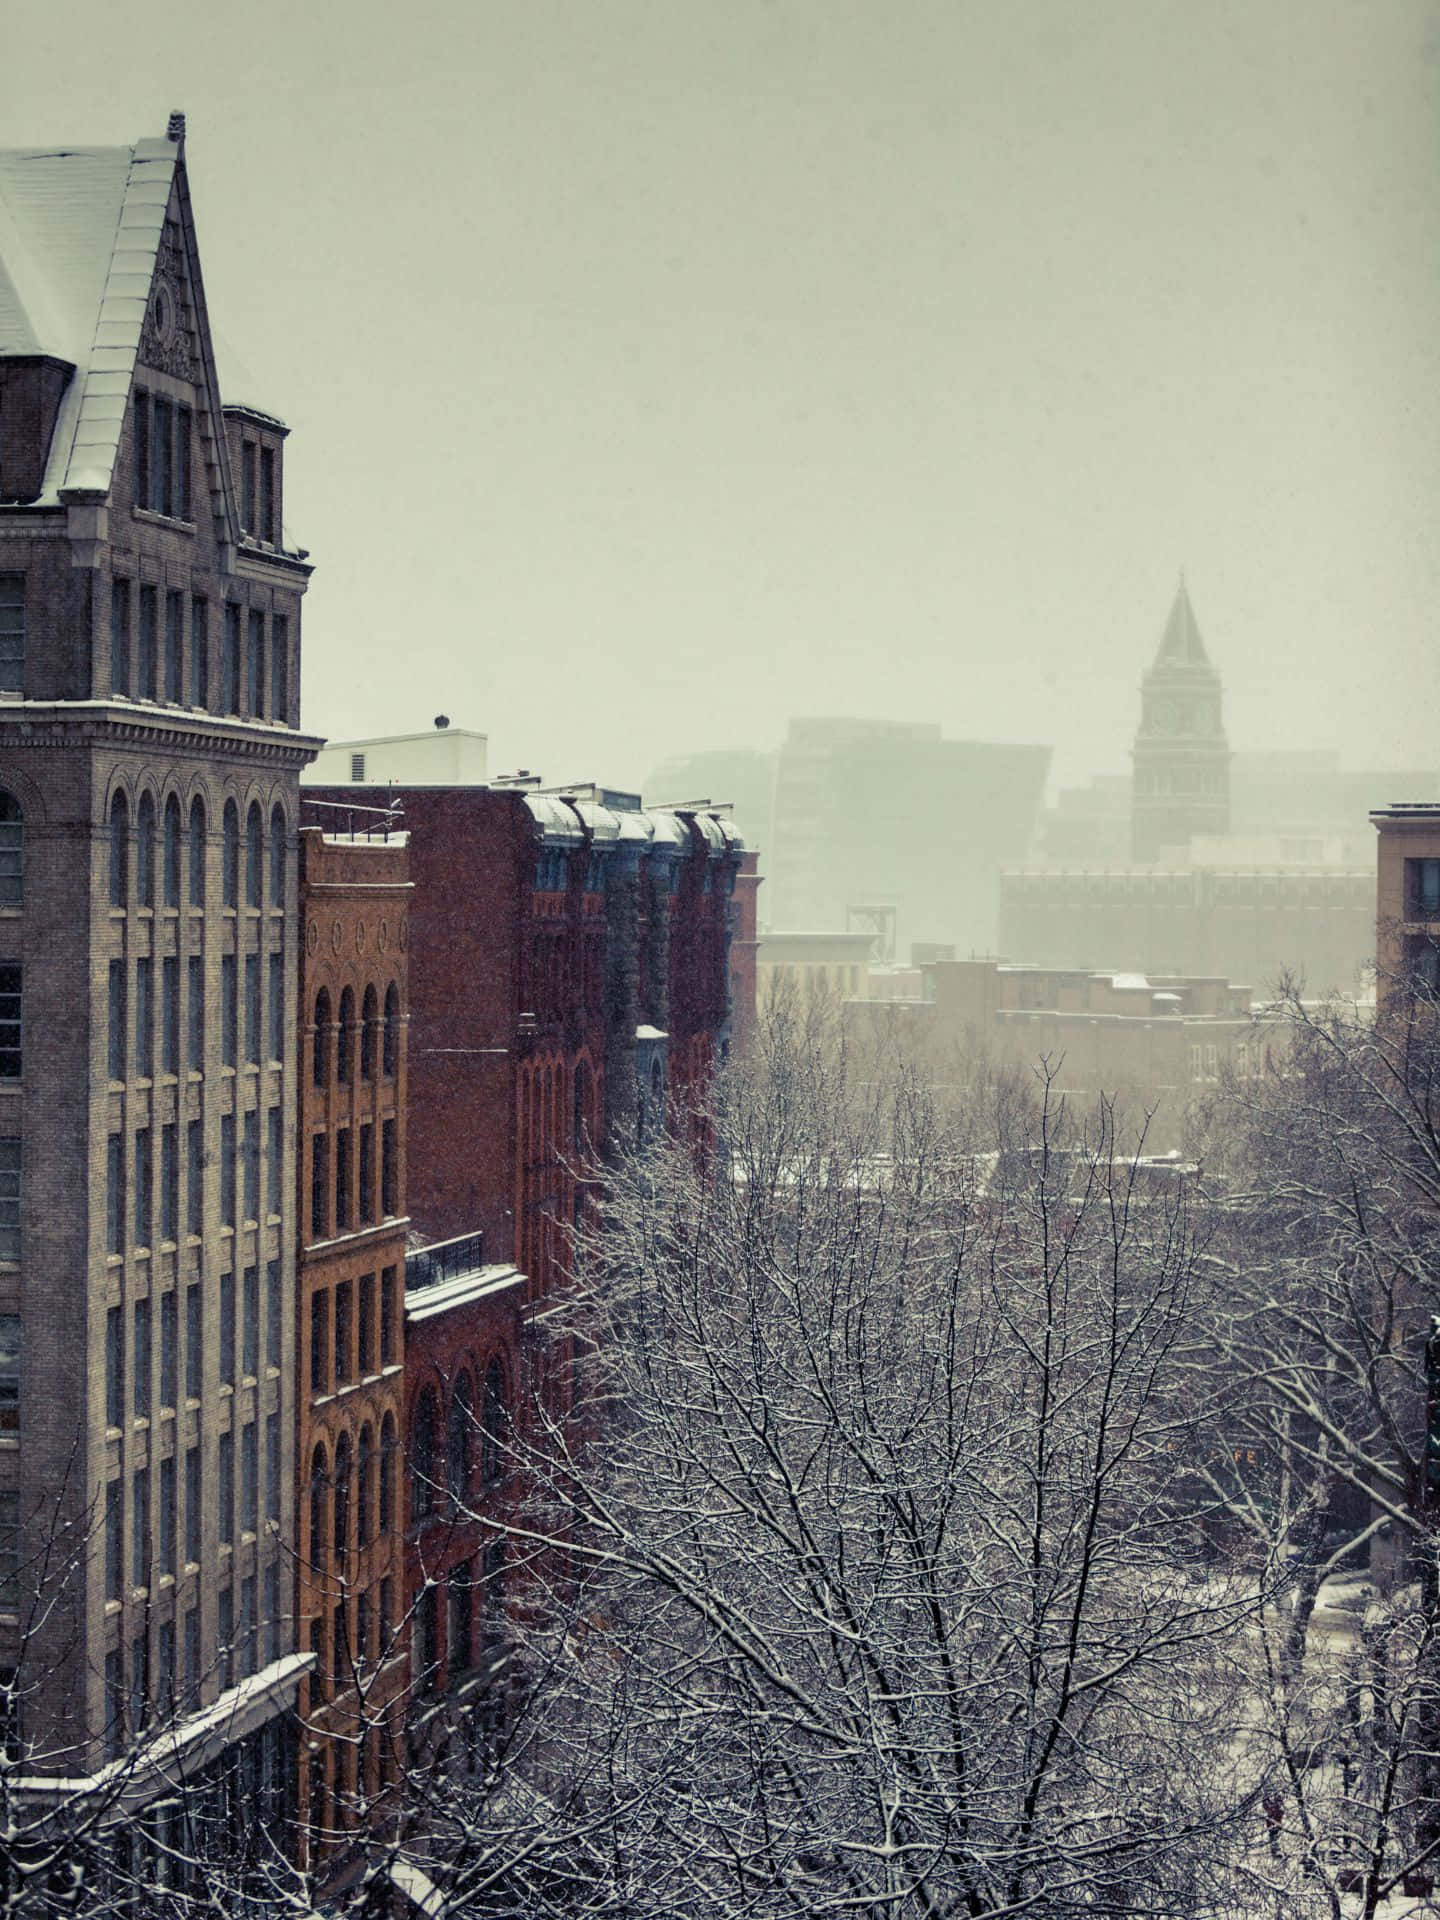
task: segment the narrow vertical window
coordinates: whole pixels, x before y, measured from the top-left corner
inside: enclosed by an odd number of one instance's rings
[[[312,1294],[310,1305],[310,1387],[312,1394],[322,1394],[328,1391],[329,1375],[329,1291],[321,1287]]]
[[[256,1379],[259,1371],[259,1324],[258,1267],[249,1264],[244,1270],[242,1281],[242,1371],[245,1378]]]
[[[147,391],[137,388],[133,396],[132,423],[132,446],[134,461],[133,483],[134,505],[142,509],[149,509],[151,497],[151,440],[150,397]]]
[[[200,1446],[187,1449],[185,1460],[185,1555],[188,1563],[198,1563],[201,1554],[203,1510],[201,1472],[202,1460]]]
[[[369,1224],[375,1220],[374,1201],[374,1128],[372,1123],[363,1123],[359,1130],[358,1207],[358,1218],[361,1225]]]
[[[111,585],[110,622],[110,665],[111,693],[116,696],[128,696],[130,692],[130,584],[128,579],[116,578]]]
[[[178,1140],[178,1129],[176,1123],[165,1123],[161,1129],[161,1178],[160,1237],[162,1242],[173,1243],[179,1238]]]
[[[222,819],[222,886],[223,906],[230,908],[239,908],[240,831],[239,814],[234,801],[226,801]]]
[[[367,985],[362,1002],[360,1042],[360,1079],[368,1082],[374,1078],[379,1005],[374,985]]]
[[[221,1197],[221,1226],[233,1229],[236,1225],[238,1156],[237,1151],[236,1121],[233,1112],[221,1116],[221,1162],[220,1175]]]
[[[328,1189],[328,1139],[322,1132],[312,1136],[311,1197],[311,1236],[313,1240],[321,1240],[327,1237],[329,1220]]]
[[[21,573],[0,573],[0,691],[22,694],[24,687],[25,639],[25,612],[24,577]]]
[[[226,1586],[219,1593],[217,1607],[218,1671],[221,1688],[228,1691],[235,1683],[235,1667],[234,1596],[232,1587]]]
[[[396,1504],[396,1475],[398,1468],[397,1432],[394,1416],[387,1412],[383,1420],[381,1438],[377,1530],[382,1537],[390,1532],[394,1523]],[[382,1652],[389,1638],[389,1608],[382,1603],[381,1630]]]
[[[286,816],[278,804],[272,810],[270,826],[270,855],[269,898],[272,908],[283,909],[285,904],[287,874],[286,870],[287,834]]]
[[[155,906],[155,811],[152,797],[147,791],[141,797],[137,807],[136,830],[136,903],[142,908]]]
[[[352,1347],[352,1315],[353,1289],[350,1280],[342,1280],[335,1289],[334,1338],[334,1376],[337,1387],[346,1384],[352,1377],[351,1351]]]
[[[203,1120],[196,1118],[187,1122],[187,1180],[186,1231],[193,1236],[201,1236],[203,1232]]]
[[[266,1263],[266,1364],[276,1372],[281,1368],[282,1310],[281,1262],[277,1258]]]
[[[161,1023],[162,1071],[168,1074],[179,1074],[179,961],[176,955],[165,955],[162,961],[162,994]]]
[[[367,1273],[360,1277],[358,1296],[357,1323],[357,1370],[361,1377],[370,1376],[374,1370],[375,1339],[374,1334],[375,1302],[375,1274]]]
[[[110,1081],[123,1082],[126,1077],[127,1055],[127,1004],[125,963],[123,958],[109,961],[108,970],[107,1068]]]
[[[158,691],[157,668],[157,639],[158,619],[157,590],[153,585],[143,584],[139,591],[139,644],[138,653],[140,698],[152,701],[156,699]]]
[[[0,1079],[19,1079],[22,1072],[22,967],[20,962],[0,962]]]
[[[112,1254],[124,1254],[125,1196],[123,1138],[112,1133],[107,1140],[107,1251]]]
[[[235,1533],[235,1483],[234,1438],[233,1431],[227,1429],[218,1436],[218,1535],[221,1544],[233,1544]]]
[[[108,1428],[117,1429],[122,1426],[125,1415],[125,1366],[123,1309],[117,1305],[107,1309],[106,1324],[106,1420]]]
[[[343,1086],[349,1082],[351,1070],[355,1004],[353,991],[348,985],[341,991],[336,1032],[336,1058],[338,1083]]]
[[[183,594],[175,589],[166,592],[165,611],[163,696],[167,704],[180,705],[183,699],[183,647],[184,601]]]
[[[247,1063],[258,1064],[260,1056],[261,1020],[261,956],[255,952],[247,952],[244,963],[245,987],[244,1059]]]
[[[138,1129],[135,1135],[134,1196],[134,1238],[137,1246],[151,1246],[153,1196],[152,1189],[151,1145],[150,1128]]]
[[[128,900],[128,855],[129,851],[128,806],[124,793],[118,790],[112,797],[109,828],[109,902],[112,907],[123,908]]]
[[[22,1141],[17,1135],[0,1137],[0,1261],[18,1262],[21,1257],[22,1207]]]
[[[122,1599],[123,1499],[120,1481],[111,1481],[106,1484],[105,1501],[105,1593],[108,1600]]]
[[[385,1217],[394,1217],[399,1211],[398,1188],[397,1141],[396,1123],[394,1119],[387,1118],[382,1122],[381,1173],[381,1199],[382,1211]]]
[[[135,977],[135,1069],[140,1077],[153,1077],[154,1049],[153,960],[147,955],[136,960]]]
[[[331,1003],[328,991],[323,988],[317,994],[314,1008],[312,1076],[313,1084],[318,1088],[323,1088],[328,1082],[331,1027]]]
[[[0,1313],[0,1433],[14,1436],[20,1429],[21,1315],[17,1312]]]
[[[178,1295],[173,1288],[161,1295],[161,1379],[160,1392],[161,1406],[174,1409],[178,1404]]]
[[[222,663],[222,690],[223,710],[232,714],[239,714],[241,705],[241,630],[242,610],[238,604],[228,601],[225,606]]]
[[[239,1024],[238,1009],[237,956],[233,953],[224,953],[221,958],[221,985],[222,1055],[223,1065],[239,1067]]]
[[[335,1227],[337,1232],[353,1227],[352,1150],[351,1129],[337,1129],[335,1148],[335,1180],[336,1184]]]
[[[192,409],[184,405],[177,405],[175,409],[175,489],[174,509],[177,517],[188,522],[192,519],[191,456],[192,432]]]
[[[18,799],[6,790],[0,789],[0,907],[19,908],[23,903],[23,815]]]
[[[281,1646],[281,1630],[279,1574],[278,1566],[272,1562],[266,1566],[264,1573],[265,1642],[264,1657],[267,1665],[272,1665],[280,1658]]]
[[[397,1270],[394,1266],[383,1269],[381,1284],[380,1349],[380,1363],[382,1368],[388,1368],[397,1362]]]
[[[219,1362],[220,1384],[234,1386],[236,1379],[236,1284],[233,1268],[220,1276],[219,1297]]]
[[[186,1393],[188,1399],[197,1400],[201,1397],[203,1381],[204,1347],[203,1340],[203,1283],[194,1280],[186,1288]]]
[[[204,1017],[205,1013],[204,960],[202,955],[194,954],[187,957],[187,991],[188,1007],[187,1030],[187,1059],[189,1070],[199,1073],[204,1069]]]
[[[269,1216],[278,1216],[282,1212],[283,1164],[283,1123],[282,1110],[278,1105],[270,1107],[267,1112],[266,1173],[267,1188],[266,1211]]]
[[[197,596],[192,599],[191,614],[190,699],[194,707],[205,708],[209,703],[209,656],[208,603],[205,598]]]
[[[204,805],[198,797],[192,802],[189,815],[188,836],[188,899],[190,907],[203,908],[205,904],[206,854],[206,822]]]
[[[156,394],[153,398],[153,429],[151,439],[152,482],[150,504],[153,511],[166,516],[172,516],[174,504],[171,431],[172,409],[168,399]]]
[[[264,613],[253,609],[248,614],[246,661],[246,712],[255,717],[262,716],[265,684],[264,665]]]
[[[268,998],[269,1022],[268,1058],[275,1063],[283,1062],[285,1038],[285,982],[283,954],[279,950],[270,952],[268,963]]]
[[[256,1423],[252,1421],[243,1426],[241,1438],[241,1528],[252,1534],[258,1532],[258,1432]]]
[[[282,1475],[282,1457],[280,1435],[280,1417],[277,1411],[266,1415],[265,1444],[266,1470],[266,1518],[278,1524],[280,1518]]]
[[[398,987],[392,981],[386,989],[384,1012],[384,1026],[382,1067],[384,1075],[388,1078],[395,1076],[398,1061],[400,1008]]]
[[[162,845],[162,895],[164,907],[178,909],[181,903],[181,852],[182,830],[180,807],[173,793],[167,800],[164,811]]]
[[[142,1590],[148,1583],[148,1571],[150,1559],[150,1510],[148,1473],[143,1468],[135,1471],[132,1478],[132,1586]]]
[[[286,616],[276,615],[272,617],[271,642],[271,718],[280,723],[289,725],[289,659],[288,620]]]
[[[245,440],[242,444],[241,479],[241,523],[244,531],[253,535],[257,533],[256,495],[257,489],[257,449],[255,441]]]
[[[247,1222],[256,1222],[259,1216],[260,1185],[259,1114],[254,1108],[244,1114],[243,1133],[243,1219]]]
[[[262,855],[264,836],[262,816],[258,804],[252,803],[247,813],[246,828],[246,905],[258,909],[262,903]]]
[[[259,453],[259,537],[267,543],[275,544],[275,460],[273,448],[261,447]]]
[[[147,1297],[134,1302],[133,1311],[133,1413],[136,1418],[148,1418],[151,1411],[151,1303]]]
[[[177,1548],[177,1507],[176,1464],[173,1456],[167,1456],[160,1461],[160,1494],[159,1565],[161,1574],[173,1577],[176,1572]]]

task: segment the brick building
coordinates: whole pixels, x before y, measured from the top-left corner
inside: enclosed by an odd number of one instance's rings
[[[297,1640],[314,1655],[302,1702],[308,1752],[299,1783],[301,1816],[322,1843],[373,1808],[395,1774],[407,1676],[403,1539],[405,1170],[408,847],[386,815],[367,816],[361,831],[332,832],[336,816],[320,811],[324,826],[304,824],[299,837],[301,1070],[298,1081],[300,1247],[297,1278],[298,1435]]]
[[[91,1540],[66,1566],[26,1657],[45,1669],[25,1726],[30,1764],[85,1778],[131,1738],[170,1720],[192,1771],[220,1747],[246,1741],[256,1816],[278,1807],[300,1665],[292,1642],[294,1407],[296,831],[298,772],[317,744],[299,734],[299,618],[309,567],[282,540],[284,425],[265,414],[221,407],[187,185],[183,121],[128,148],[0,154],[0,1009],[0,1322],[6,1374],[0,1388],[0,1663],[12,1662],[57,1519]],[[141,1773],[137,1793],[169,1784]]]
[[[1440,992],[1440,806],[1430,802],[1396,803],[1369,815],[1377,833],[1376,950],[1379,995],[1383,999],[1401,983],[1412,982],[1431,995]]]

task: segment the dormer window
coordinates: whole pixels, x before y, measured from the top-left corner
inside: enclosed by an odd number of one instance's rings
[[[192,514],[190,476],[193,409],[168,398],[137,387],[133,399],[134,505],[147,511],[188,522]]]

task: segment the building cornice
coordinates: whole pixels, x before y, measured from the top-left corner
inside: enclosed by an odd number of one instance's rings
[[[324,739],[271,723],[238,720],[159,708],[139,708],[127,702],[84,700],[0,702],[0,746],[11,749],[115,745],[212,754],[220,746],[229,755],[298,769],[313,760]]]

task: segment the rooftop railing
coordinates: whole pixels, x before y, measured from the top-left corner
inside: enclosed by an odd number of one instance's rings
[[[406,1253],[405,1285],[407,1292],[417,1291],[479,1271],[485,1265],[484,1232],[479,1230]]]

